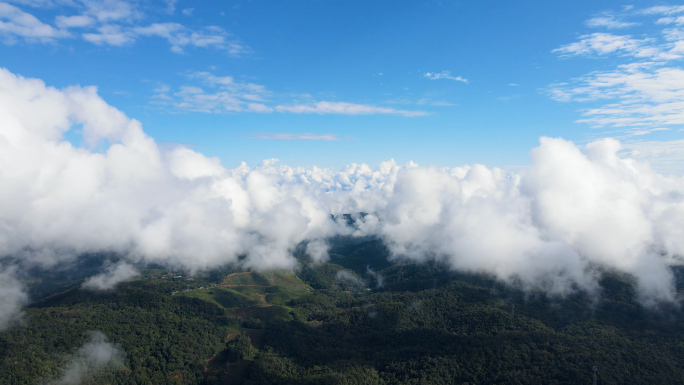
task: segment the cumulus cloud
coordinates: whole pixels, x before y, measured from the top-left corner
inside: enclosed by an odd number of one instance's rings
[[[89,332],[89,339],[73,356],[63,370],[61,377],[48,383],[51,385],[77,385],[90,380],[97,374],[107,370],[113,370],[122,366],[125,354],[120,347],[107,341],[107,337],[102,333],[98,331]]]
[[[327,260],[326,239],[335,235],[380,237],[388,245],[393,260],[438,261],[455,270],[491,273],[501,280],[560,294],[579,289],[594,291],[600,271],[614,271],[634,275],[644,301],[676,299],[670,266],[682,264],[684,253],[684,179],[659,175],[646,164],[626,156],[617,140],[600,140],[581,148],[564,139],[542,138],[540,146],[532,151],[532,165],[519,175],[480,165],[445,168],[383,162],[376,168],[354,163],[337,172],[318,168],[291,168],[271,159],[251,168],[244,163],[233,169],[224,168],[218,160],[181,146],[166,150],[145,134],[140,124],[104,102],[92,87],[51,88],[36,79],[28,79],[0,70],[0,254],[45,265],[89,251],[113,251],[125,255],[127,260],[155,261],[194,271],[230,263],[257,269],[297,268],[297,262],[290,252],[303,241],[315,261]],[[88,145],[106,144],[104,151],[73,147],[63,136],[73,125],[79,125]],[[105,287],[125,275],[126,267],[116,267],[97,280]],[[338,219],[342,213],[371,213],[355,217],[353,227]]]
[[[28,296],[23,286],[15,276],[16,271],[16,267],[4,267],[0,264],[0,332],[6,329],[22,317],[21,307],[28,302]]]
[[[121,262],[107,267],[106,271],[102,273],[89,278],[81,285],[85,289],[95,291],[106,291],[111,290],[119,283],[139,275],[139,273],[137,269],[131,265],[125,262]]]
[[[329,172],[325,170],[303,170],[295,173],[289,168],[266,164],[253,169],[244,165],[232,170],[224,169],[219,162],[181,146],[165,152],[142,131],[140,123],[125,116],[98,97],[94,88],[71,87],[61,90],[47,87],[39,80],[20,78],[3,69],[0,73],[0,195],[5,203],[0,210],[0,255],[15,254],[29,247],[34,251],[27,258],[39,258],[41,250],[68,250],[78,253],[95,249],[128,252],[151,259],[170,260],[193,269],[236,261],[239,255],[249,255],[244,264],[249,266],[292,267],[296,263],[287,250],[304,239],[322,239],[334,233],[335,223],[328,223],[329,210],[324,206],[324,191],[310,182],[322,182]],[[105,139],[112,143],[104,153],[73,147],[62,135],[74,124],[80,124],[87,143],[93,146]]]

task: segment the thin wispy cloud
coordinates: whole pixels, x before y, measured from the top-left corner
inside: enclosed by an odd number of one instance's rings
[[[296,102],[283,100],[289,95],[278,95],[259,84],[239,81],[230,76],[217,76],[208,72],[190,72],[185,75],[194,83],[182,85],[173,91],[170,86],[163,84],[158,86],[154,89],[153,104],[166,108],[173,112],[185,111],[209,113],[232,113],[245,112],[266,113],[325,114],[364,115],[385,114],[412,117],[427,115],[426,111],[415,111],[398,109],[367,104],[335,101],[318,101]]]
[[[193,29],[174,22],[143,24],[146,15],[140,10],[137,3],[120,0],[93,1],[82,0],[70,2],[19,2],[19,5],[37,8],[55,8],[64,13],[54,18],[53,25],[47,20],[40,20],[27,9],[5,3],[0,3],[0,36],[5,44],[14,44],[20,40],[29,43],[53,43],[65,39],[80,39],[98,45],[122,46],[130,45],[143,38],[161,38],[167,41],[172,52],[182,54],[189,47],[212,49],[226,52],[229,56],[240,56],[251,52],[249,47],[221,27],[209,25],[198,29]],[[175,1],[167,1],[165,6],[159,13],[169,16],[175,12]]]
[[[609,57],[619,62],[615,69],[591,72],[566,82],[552,84],[547,91],[553,99],[563,102],[573,102],[592,103],[589,107],[580,110],[582,117],[576,122],[588,124],[595,128],[607,127],[617,129],[616,137],[648,135],[653,132],[665,130],[670,127],[684,124],[684,71],[677,64],[684,56],[684,32],[677,27],[680,13],[684,13],[684,6],[660,6],[639,10],[630,9],[628,15],[637,21],[622,21],[618,28],[628,28],[635,25],[651,25],[653,32],[638,39],[628,35],[619,35],[608,33],[595,33],[580,36],[578,41],[564,45],[552,51],[562,57]],[[586,25],[609,27],[609,20],[615,20],[612,14],[607,13],[589,20]],[[652,16],[668,16],[656,19]]]
[[[588,27],[600,28],[601,27],[609,29],[621,29],[631,27],[639,24],[635,22],[629,22],[623,21],[619,19],[613,14],[609,12],[605,12],[601,14],[590,19],[585,22]]]
[[[33,43],[50,43],[54,42],[58,39],[70,37],[70,33],[64,30],[58,29],[42,22],[32,15],[15,6],[5,3],[0,3],[0,36],[5,44],[13,44],[17,42],[18,38],[23,38],[26,42]]]
[[[624,148],[623,152],[628,156],[635,159],[648,162],[654,168],[666,173],[677,173],[684,169],[684,140],[675,140],[671,141],[646,141],[630,142],[624,143]]]
[[[659,60],[669,60],[681,57],[679,54],[669,52],[658,46],[653,39],[634,39],[628,35],[616,35],[608,33],[595,33],[588,35],[581,35],[579,41],[565,45],[551,51],[563,57],[579,56],[583,55],[588,56],[603,56],[611,54],[616,54],[622,56],[631,56],[635,58],[646,58]]]
[[[443,71],[438,73],[428,72],[423,75],[424,77],[429,79],[432,80],[436,80],[445,79],[466,83],[470,82],[466,79],[460,76],[454,76],[449,72],[451,71]]]
[[[677,14],[684,13],[684,6],[678,5],[676,6],[663,5],[659,6],[655,6],[644,9],[638,12],[645,15],[672,15]]]
[[[160,106],[166,107],[173,111],[185,111],[211,113],[244,112],[256,112],[265,113],[272,112],[274,108],[264,105],[271,93],[263,86],[252,83],[236,81],[232,76],[217,76],[208,72],[188,72],[186,76],[197,83],[183,85],[172,91],[170,86],[163,84],[154,89],[153,103]]]
[[[425,116],[428,112],[420,111],[399,110],[392,108],[375,106],[371,105],[342,102],[321,101],[316,103],[308,104],[279,105],[274,108],[279,112],[298,113],[311,114],[309,113],[322,114],[366,115],[377,114],[385,114],[398,115],[408,117]]]
[[[335,134],[326,134],[304,133],[275,133],[253,132],[255,133],[250,133],[247,137],[251,139],[278,140],[303,140],[326,141],[338,141],[343,140]]]

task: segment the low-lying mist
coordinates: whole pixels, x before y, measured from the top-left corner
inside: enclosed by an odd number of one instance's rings
[[[48,267],[69,262],[82,253],[102,251],[121,253],[131,263],[143,261],[167,264],[193,272],[231,263],[254,269],[297,269],[297,262],[291,252],[300,243],[307,242],[307,251],[315,262],[327,260],[327,239],[336,236],[380,237],[389,247],[392,260],[439,261],[456,270],[489,273],[504,281],[518,281],[525,287],[560,295],[576,289],[596,291],[598,271],[607,270],[634,275],[643,302],[676,301],[671,266],[681,264],[684,253],[684,179],[656,174],[648,165],[619,155],[620,142],[608,138],[581,147],[560,138],[541,138],[540,146],[531,151],[531,166],[518,174],[480,165],[446,168],[384,162],[376,168],[354,163],[337,172],[328,169],[287,167],[270,158],[254,168],[243,163],[233,169],[188,148],[165,149],[144,133],[141,124],[100,99],[94,87],[51,88],[38,79],[26,79],[0,68],[0,256],[11,256],[13,263],[0,267],[0,329],[16,318],[27,297],[17,277],[17,267]],[[124,262],[85,282],[85,289],[104,290],[137,272]],[[86,147],[76,147],[64,138],[68,130],[80,130]],[[340,214],[364,212],[368,215],[354,215],[353,227]]]

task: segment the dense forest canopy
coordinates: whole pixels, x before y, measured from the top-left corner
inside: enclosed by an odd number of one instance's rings
[[[142,275],[103,292],[82,289],[83,275],[56,271],[46,280],[35,281],[31,288],[34,297],[41,297],[25,310],[23,321],[0,334],[0,383],[7,384],[107,384],[505,384],[591,384],[594,365],[600,383],[675,383],[684,378],[684,323],[680,309],[673,305],[644,306],[637,298],[633,281],[627,276],[604,271],[599,294],[577,291],[565,297],[552,297],[540,291],[523,291],[486,275],[451,272],[438,264],[388,263],[386,249],[380,241],[366,240],[357,243],[339,242],[333,246],[330,263],[313,264],[301,250],[295,252],[304,267],[294,273],[282,271],[244,271],[228,267],[193,276],[155,266],[142,270]],[[89,272],[117,256],[104,254],[83,256],[84,271]],[[101,359],[86,358],[96,352]]]

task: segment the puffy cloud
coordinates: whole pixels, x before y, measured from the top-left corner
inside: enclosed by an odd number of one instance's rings
[[[375,210],[380,221],[376,231],[386,240],[394,256],[422,261],[432,259],[442,260],[457,270],[490,272],[504,280],[521,280],[524,285],[562,294],[575,285],[590,291],[596,286],[595,267],[632,274],[637,278],[644,298],[673,299],[672,277],[667,266],[681,263],[684,250],[677,244],[684,234],[677,235],[673,222],[680,223],[684,218],[683,184],[681,179],[673,180],[661,177],[635,161],[618,157],[619,141],[607,140],[591,143],[583,154],[573,143],[558,139],[542,138],[541,146],[532,151],[532,166],[525,174],[516,176],[482,166],[458,169],[410,167],[400,169],[384,206]]]
[[[97,249],[127,252],[153,259],[168,259],[192,269],[237,261],[237,255],[250,255],[244,263],[256,267],[261,261],[271,267],[292,267],[295,263],[287,250],[306,238],[315,239],[327,237],[336,225],[325,220],[330,213],[316,197],[325,193],[300,184],[300,176],[288,168],[242,166],[233,170],[226,170],[217,162],[182,146],[165,153],[143,132],[139,123],[126,117],[100,99],[93,88],[74,87],[58,90],[45,86],[41,81],[21,78],[3,69],[0,73],[0,181],[0,195],[5,203],[0,209],[0,254],[14,254],[30,246],[36,259],[43,255],[40,250],[70,250],[76,253]],[[87,143],[94,145],[105,138],[112,144],[102,153],[74,147],[61,137],[73,124],[81,124]],[[309,173],[308,178],[318,179]]]
[[[334,235],[379,236],[389,246],[393,260],[439,261],[453,269],[494,274],[498,279],[561,294],[577,289],[595,290],[599,271],[608,270],[634,275],[644,300],[675,300],[670,266],[682,264],[684,249],[684,179],[658,175],[646,165],[624,156],[618,141],[604,140],[588,144],[584,151],[564,139],[542,138],[540,146],[532,151],[532,165],[519,175],[479,165],[450,168],[423,167],[412,163],[401,166],[390,160],[375,168],[354,163],[337,172],[318,168],[291,168],[271,159],[253,168],[243,164],[233,169],[224,168],[219,161],[184,147],[165,149],[144,133],[139,122],[132,120],[100,99],[94,88],[69,87],[61,90],[45,86],[40,80],[20,78],[4,70],[0,71],[0,254],[47,266],[87,251],[112,251],[122,253],[126,259],[162,262],[194,271],[229,263],[257,269],[296,268],[297,263],[290,251],[303,241],[308,242],[307,250],[318,262],[327,259],[326,239]],[[73,146],[62,137],[73,125],[81,125],[87,143],[94,146],[106,138],[108,146],[100,152]],[[90,282],[108,286],[132,272],[122,264]],[[353,226],[330,218],[344,213],[359,213]],[[231,79],[217,77],[215,81],[231,84]]]
[[[98,331],[90,332],[89,339],[71,358],[69,362],[64,369],[61,377],[48,383],[51,385],[77,385],[87,381],[91,380],[94,375],[103,371],[115,369],[122,366],[125,354],[120,347],[107,341],[107,337],[102,333]]]
[[[131,265],[125,262],[121,262],[115,265],[108,266],[105,272],[89,278],[81,285],[85,289],[95,291],[104,291],[111,290],[119,283],[132,278],[138,276],[139,272]]]

